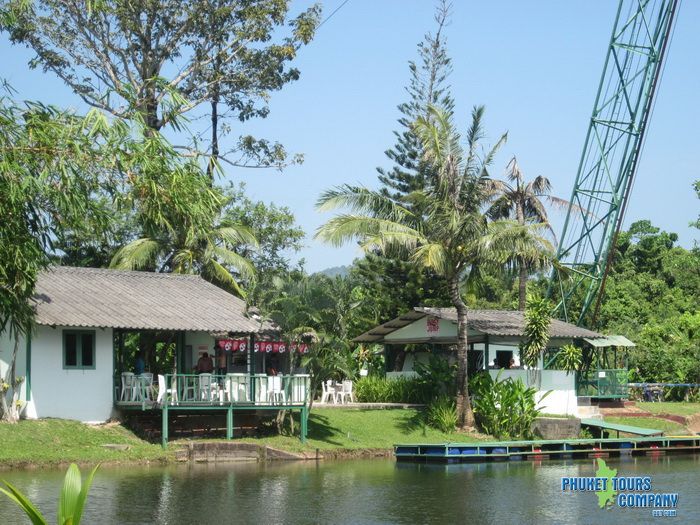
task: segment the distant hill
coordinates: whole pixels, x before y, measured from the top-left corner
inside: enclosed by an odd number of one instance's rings
[[[328,268],[315,273],[317,273],[331,277],[341,276],[344,277],[348,275],[352,266],[346,265],[342,265],[344,266],[339,266]]]

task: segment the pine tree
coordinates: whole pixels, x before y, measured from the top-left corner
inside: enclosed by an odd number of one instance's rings
[[[389,171],[382,168],[377,168],[382,186],[382,193],[404,204],[409,204],[409,196],[411,192],[423,189],[429,176],[429,165],[422,160],[423,155],[421,144],[413,130],[413,125],[418,118],[428,116],[428,108],[431,104],[452,112],[454,104],[447,80],[452,71],[451,60],[447,52],[444,31],[449,22],[451,5],[442,0],[436,9],[435,20],[437,27],[435,34],[427,33],[424,41],[418,44],[419,62],[409,61],[410,80],[406,90],[409,96],[409,100],[397,106],[402,115],[398,120],[401,129],[394,132],[398,142],[384,154],[395,164]]]
[[[401,116],[398,120],[400,129],[394,132],[397,143],[385,153],[394,165],[388,170],[378,168],[381,193],[412,209],[417,205],[411,198],[412,192],[423,190],[431,176],[430,164],[423,161],[422,144],[412,128],[419,118],[429,118],[429,105],[439,106],[451,113],[454,105],[447,80],[451,72],[451,60],[447,53],[444,31],[449,22],[451,5],[445,0],[441,0],[436,9],[435,20],[437,27],[435,33],[427,33],[423,42],[418,45],[418,60],[409,62],[410,80],[406,90],[410,99],[398,106]],[[383,321],[393,318],[410,308],[417,305],[449,306],[449,294],[444,282],[431,271],[417,268],[412,264],[399,258],[389,258],[382,254],[368,253],[364,258],[356,262],[353,272],[367,291],[368,295],[376,299],[378,317]],[[400,370],[406,353],[394,346],[390,361],[393,368]]]

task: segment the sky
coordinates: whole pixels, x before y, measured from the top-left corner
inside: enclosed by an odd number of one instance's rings
[[[316,212],[315,201],[323,190],[346,183],[378,187],[376,167],[391,167],[383,152],[393,145],[398,115],[397,105],[408,99],[404,90],[409,78],[408,61],[417,58],[416,46],[433,27],[433,0],[350,0],[321,27],[312,43],[301,51],[295,64],[301,71],[301,79],[271,96],[269,118],[234,126],[234,131],[280,141],[290,152],[303,153],[306,161],[283,172],[226,168],[226,180],[245,183],[249,197],[289,207],[307,234],[304,248],[295,258],[305,258],[305,267],[311,272],[350,263],[362,254],[354,244],[335,249],[312,239],[316,229],[333,215]],[[472,106],[486,105],[487,144],[507,131],[509,140],[498,155],[491,173],[502,176],[509,159],[515,154],[528,180],[542,174],[551,180],[555,196],[570,197],[617,6],[616,0],[584,0],[492,1],[454,0],[452,21],[446,32],[448,49],[454,63],[450,83],[456,103],[457,126],[466,131]],[[678,234],[680,244],[689,247],[700,239],[700,231],[687,225],[698,217],[699,202],[690,185],[700,177],[696,155],[700,117],[700,34],[696,24],[700,17],[700,2],[688,1],[682,3],[624,226],[641,219],[650,219],[655,225]],[[18,92],[17,97],[84,110],[78,98],[56,76],[26,67],[31,54],[0,36],[0,73]],[[323,1],[325,17],[342,4],[343,0]],[[564,215],[552,211],[554,230],[561,231]],[[294,13],[308,6],[311,2],[294,0]]]

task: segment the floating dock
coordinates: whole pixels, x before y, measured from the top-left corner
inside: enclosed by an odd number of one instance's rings
[[[479,462],[498,461],[613,457],[635,455],[646,455],[653,456],[678,453],[700,453],[700,436],[662,436],[658,437],[635,437],[608,439],[535,440],[521,441],[429,444],[394,444],[394,453],[397,460],[404,461],[465,462]]]

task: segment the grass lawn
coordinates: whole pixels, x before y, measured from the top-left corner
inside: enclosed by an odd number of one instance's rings
[[[689,435],[687,429],[681,425],[675,422],[663,419],[651,417],[605,417],[604,420],[608,422],[639,427],[644,428],[661,430],[667,435]]]
[[[242,441],[266,445],[295,452],[320,450],[343,449],[386,449],[397,443],[418,443],[467,442],[479,440],[476,436],[454,432],[444,433],[422,424],[419,409],[391,409],[377,410],[355,409],[335,409],[313,408],[309,418],[307,443],[303,445],[297,437],[287,436],[275,436],[260,438],[246,438]]]
[[[682,416],[690,416],[697,413],[700,413],[700,403],[682,402],[637,402],[636,406],[641,409],[655,414],[664,413]]]
[[[132,461],[158,461],[169,459],[171,452],[164,452],[160,446],[143,441],[126,428],[116,424],[92,426],[73,421],[53,419],[43,420],[23,420],[16,424],[0,424],[0,467],[27,465],[52,465],[69,462],[86,463]],[[105,444],[115,444],[130,445],[130,450],[114,450],[101,447]]]
[[[27,466],[47,466],[72,462],[81,463],[165,461],[172,459],[178,444],[182,444],[184,440],[172,441],[166,452],[157,444],[153,444],[141,439],[126,428],[118,424],[92,426],[73,421],[55,419],[37,420],[24,420],[15,425],[0,425],[0,467]],[[314,408],[310,414],[307,444],[302,444],[297,436],[276,436],[236,439],[237,442],[249,442],[295,452],[313,452],[317,448],[324,451],[344,450],[390,449],[394,443],[443,442],[466,442],[478,440],[476,436],[457,433],[444,433],[423,425],[420,411],[415,409],[396,409],[378,410]],[[131,446],[128,451],[103,448],[103,444],[121,444]],[[299,429],[297,421],[296,434]]]

